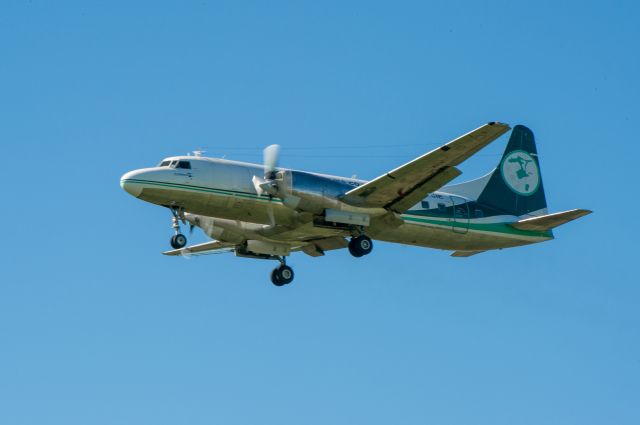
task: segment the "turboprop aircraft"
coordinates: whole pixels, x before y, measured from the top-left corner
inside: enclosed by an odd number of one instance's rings
[[[370,181],[294,170],[278,167],[279,146],[271,145],[264,150],[264,165],[253,164],[195,155],[168,157],[157,166],[128,172],[120,180],[121,187],[136,198],[168,208],[171,212],[174,234],[171,240],[172,250],[163,253],[172,256],[183,256],[230,252],[239,257],[280,261],[280,265],[271,272],[271,282],[277,286],[289,284],[294,279],[294,272],[286,263],[287,255],[300,251],[312,257],[324,256],[327,251],[347,248],[352,256],[361,257],[370,254],[375,240],[453,251],[453,257],[468,257],[485,251],[520,246],[553,239],[553,228],[588,214],[590,210],[576,209],[552,214],[548,212],[533,131],[519,124],[513,128],[501,161],[495,169],[483,177],[464,183],[445,185],[461,174],[458,165],[511,129],[506,123],[490,122]],[[180,229],[180,222],[202,229],[213,241],[186,247],[187,241]]]

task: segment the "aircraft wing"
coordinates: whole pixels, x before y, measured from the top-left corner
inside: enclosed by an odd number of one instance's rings
[[[462,173],[455,166],[461,163],[506,132],[510,129],[509,125],[496,122],[491,122],[476,129],[383,175],[348,192],[340,199],[344,202],[358,207],[383,207],[401,213],[407,210],[431,193],[437,190]]]
[[[336,236],[334,237],[329,237],[316,239],[308,241],[309,242],[305,245],[295,250],[300,250],[310,256],[314,257],[323,256],[325,251],[340,249],[345,248],[349,245],[346,239],[340,236]]]
[[[235,244],[217,241],[208,242],[183,248],[164,252],[163,255],[176,256],[184,256],[201,255],[216,254],[228,252],[232,252],[235,246]]]

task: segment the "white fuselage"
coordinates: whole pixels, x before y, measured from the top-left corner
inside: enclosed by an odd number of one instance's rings
[[[285,169],[278,169],[278,178],[286,189],[286,195],[279,197],[258,194],[252,181],[253,176],[264,176],[264,167],[260,165],[210,158],[186,156],[169,158],[165,162],[188,163],[190,168],[179,168],[169,165],[136,170],[122,176],[121,186],[133,196],[155,204],[183,210],[187,219],[200,227],[212,238],[238,243],[248,239],[259,239],[293,244],[318,237],[349,236],[349,230],[342,227],[318,226],[318,220],[327,209],[366,214],[372,219],[365,231],[371,238],[391,242],[450,250],[484,250],[517,246],[552,239],[550,232],[524,232],[512,228],[507,224],[519,218],[514,216],[484,217],[475,216],[473,210],[474,199],[448,193],[446,187],[441,191],[435,192],[404,214],[391,213],[382,208],[357,208],[340,201],[340,196],[365,182],[360,180]]]

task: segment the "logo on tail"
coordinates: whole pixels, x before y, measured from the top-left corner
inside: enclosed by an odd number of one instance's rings
[[[528,153],[522,150],[514,150],[505,155],[500,167],[502,177],[507,186],[515,193],[522,196],[529,196],[535,194],[540,185],[540,174],[538,166],[533,157]]]

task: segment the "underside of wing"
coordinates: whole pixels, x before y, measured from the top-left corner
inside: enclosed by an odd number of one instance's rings
[[[208,242],[183,248],[164,252],[163,255],[176,256],[183,256],[204,255],[225,253],[233,251],[235,244],[217,241]]]
[[[340,200],[351,205],[362,207],[383,207],[401,213],[409,209],[430,193],[437,190],[462,173],[455,166],[459,164],[508,131],[510,127],[506,124],[494,122],[482,126],[444,145],[361,186],[346,193]]]
[[[345,238],[338,236],[334,237],[322,238],[311,240],[305,245],[299,248],[304,253],[313,257],[323,256],[325,251],[340,249],[345,248],[349,245]]]
[[[479,254],[485,252],[484,250],[478,250],[476,251],[456,251],[451,254],[452,257],[459,257],[457,258],[464,257],[468,257]]]

